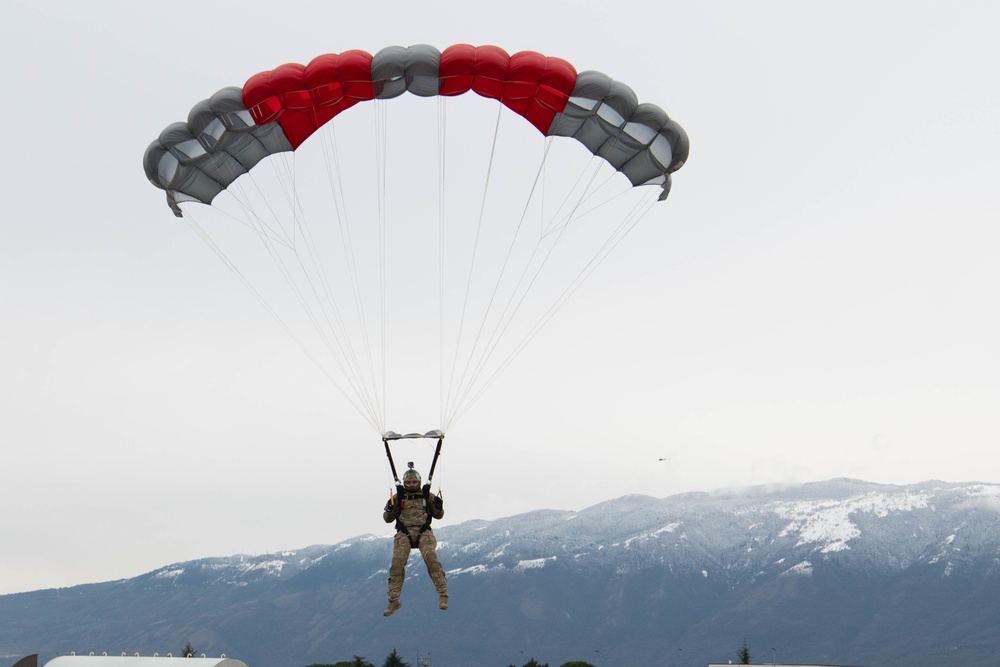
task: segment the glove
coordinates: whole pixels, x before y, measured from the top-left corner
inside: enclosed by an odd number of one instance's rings
[[[429,498],[430,496],[430,484],[426,484],[422,486],[422,491],[424,498]]]
[[[403,502],[400,500],[397,502],[398,495],[391,495],[387,503],[384,511],[391,512],[392,516],[398,519],[401,512]]]
[[[443,509],[443,498],[439,490],[439,493],[431,499],[437,509]]]

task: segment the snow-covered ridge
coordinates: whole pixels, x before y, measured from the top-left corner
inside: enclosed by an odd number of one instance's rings
[[[807,576],[834,558],[842,567],[903,569],[918,563],[940,568],[942,577],[978,561],[1000,570],[1000,485],[923,483],[903,487],[871,484],[849,480],[834,480],[824,483],[767,489],[758,488],[711,494],[688,494],[660,499],[634,496],[576,511],[539,511],[495,520],[436,526],[440,557],[450,576],[509,576],[550,567],[601,568],[610,565],[619,574],[666,566],[672,571],[744,581],[769,576]],[[391,551],[387,535],[364,535],[332,545],[252,556],[241,555],[170,565],[146,575],[146,586],[168,586],[203,583],[239,586],[286,582],[313,568],[323,568],[323,577],[334,577],[347,568],[363,568],[363,577],[374,576],[387,566]],[[410,567],[416,577],[424,569],[416,553]]]
[[[184,568],[168,568],[154,573],[153,577],[157,579],[172,580],[184,573]]]
[[[798,535],[797,547],[811,542],[821,544],[820,551],[824,553],[849,549],[849,541],[862,535],[858,527],[850,518],[857,513],[867,513],[881,518],[895,512],[905,512],[929,507],[930,497],[927,493],[912,493],[908,491],[901,493],[872,492],[842,501],[829,500],[823,501],[778,501],[771,504],[770,508],[777,516],[790,520],[779,536]]]

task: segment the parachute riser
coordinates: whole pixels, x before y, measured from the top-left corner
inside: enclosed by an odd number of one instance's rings
[[[383,438],[383,442],[385,447],[386,454],[388,459],[394,482],[396,486],[400,486],[401,484],[397,474],[390,448],[387,439]]]
[[[431,484],[438,460],[441,454],[444,435],[438,437],[431,465],[425,483],[428,487]],[[383,438],[383,442],[386,454],[390,467],[394,482],[397,487],[401,487],[401,483],[395,466],[388,438]]]
[[[438,438],[435,451],[430,469],[428,475],[426,483],[429,486],[431,483],[433,477],[437,462],[441,452],[442,447],[443,437],[442,438]]]

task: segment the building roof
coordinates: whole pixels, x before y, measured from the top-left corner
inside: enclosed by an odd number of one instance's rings
[[[131,655],[112,656],[104,655],[64,655],[52,659],[45,663],[45,667],[249,667],[245,663],[237,659],[223,657],[213,658],[202,657],[198,658],[148,656]]]

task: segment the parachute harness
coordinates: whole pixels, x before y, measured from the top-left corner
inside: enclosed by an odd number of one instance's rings
[[[404,502],[418,500],[425,506],[426,515],[426,519],[415,537],[409,533],[397,514],[395,526],[397,532],[405,534],[413,548],[418,548],[420,537],[431,527],[432,517],[430,511],[426,509],[427,505],[431,502],[430,491],[432,480],[441,451],[444,435],[441,431],[437,430],[422,434],[416,433],[401,435],[390,431],[383,435],[382,439],[396,488],[397,512],[401,512]],[[431,465],[425,483],[420,491],[415,493],[408,493],[399,479],[394,462],[389,442],[404,439],[436,439],[436,445]],[[410,469],[414,469],[414,464],[410,461],[408,465]]]

